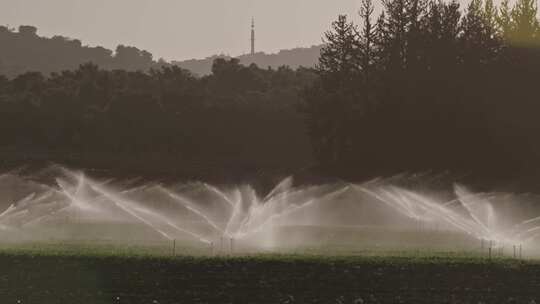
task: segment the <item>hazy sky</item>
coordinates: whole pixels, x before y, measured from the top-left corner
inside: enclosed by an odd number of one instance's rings
[[[86,45],[100,45],[113,49],[119,44],[132,45],[152,52],[155,58],[176,59],[201,58],[218,53],[238,55],[249,51],[250,24],[252,15],[256,18],[257,50],[269,52],[301,46],[309,46],[320,43],[322,33],[329,28],[329,24],[341,13],[352,14],[356,17],[360,0],[0,0],[0,22],[11,27],[22,25],[36,25],[41,36],[61,35],[80,39]]]

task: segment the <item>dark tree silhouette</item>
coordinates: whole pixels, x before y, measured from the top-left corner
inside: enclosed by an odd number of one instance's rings
[[[358,91],[355,87],[360,75],[360,63],[362,59],[359,53],[359,41],[356,27],[347,20],[346,16],[339,16],[338,20],[332,24],[332,30],[325,33],[325,45],[321,50],[321,55],[316,69],[320,78],[312,90],[307,93],[306,97],[308,101],[304,109],[309,115],[309,126],[313,141],[314,152],[323,160],[329,164],[335,164],[344,158],[347,151],[353,126],[358,109],[354,108]]]
[[[354,48],[331,41],[321,50],[321,61],[328,66],[337,67],[340,61],[344,52],[350,59],[346,71],[359,71],[362,76],[348,82],[340,82],[330,77],[332,69],[319,69],[320,78],[304,95],[313,145],[316,151],[340,151],[338,158],[333,153],[315,153],[324,169],[340,175],[373,175],[422,170],[450,170],[476,173],[491,177],[521,173],[531,175],[538,174],[537,166],[532,164],[540,164],[540,143],[533,134],[539,131],[540,124],[533,118],[540,109],[533,82],[540,78],[537,9],[533,0],[520,0],[511,7],[506,1],[498,8],[489,0],[472,0],[463,12],[457,2],[410,0],[389,0],[383,2],[384,8],[373,30],[370,21],[370,1],[364,0],[360,14],[362,28],[355,39],[358,47]],[[343,30],[337,25],[344,24],[345,17],[339,16],[329,37],[342,37]],[[348,119],[336,118],[334,112],[352,114]],[[336,131],[335,125],[328,122],[339,120],[344,129]],[[355,24],[347,23],[347,28],[355,28]],[[345,98],[337,92],[347,92]]]
[[[198,79],[188,71],[172,66],[153,69],[146,73],[141,71],[105,70],[92,63],[81,65],[77,70],[54,73],[48,77],[36,72],[28,72],[11,79],[0,77],[0,135],[2,142],[0,152],[5,162],[9,160],[23,164],[33,160],[57,161],[96,168],[121,169],[134,168],[145,171],[176,173],[185,176],[203,176],[207,178],[217,178],[221,175],[240,176],[256,167],[270,171],[288,170],[309,165],[312,159],[308,140],[304,133],[303,118],[296,110],[300,92],[317,78],[314,70],[282,67],[276,70],[240,65],[237,60],[215,60],[214,74]],[[139,58],[146,56],[132,49],[120,51]],[[137,62],[133,58],[125,62]]]
[[[447,170],[474,174],[485,179],[529,177],[534,181],[540,174],[540,158],[538,84],[540,77],[540,27],[534,0],[518,0],[513,6],[504,0],[498,8],[491,0],[473,0],[462,9],[457,1],[427,0],[384,0],[382,15],[374,17],[372,0],[362,0],[358,27],[345,16],[339,16],[325,35],[316,69],[298,67],[260,68],[245,57],[235,59],[216,57],[212,64],[204,63],[210,74],[201,77],[181,68],[153,59],[151,53],[120,45],[116,51],[82,46],[81,42],[61,37],[41,38],[34,27],[22,27],[17,31],[0,26],[0,71],[8,77],[0,77],[0,131],[2,159],[24,163],[34,159],[52,160],[99,168],[137,168],[148,171],[159,170],[191,176],[241,176],[246,172],[296,172],[307,167],[337,176],[357,179],[406,171]],[[270,63],[274,60],[259,54],[251,58]]]

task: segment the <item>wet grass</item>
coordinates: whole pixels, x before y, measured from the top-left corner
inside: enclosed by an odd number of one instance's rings
[[[416,250],[396,251],[367,250],[353,254],[328,255],[315,250],[284,254],[272,253],[235,256],[198,256],[190,255],[172,256],[171,247],[166,244],[151,246],[127,247],[108,244],[34,244],[0,247],[0,303],[102,303],[476,303],[531,303],[540,301],[540,263],[536,261],[525,261],[502,257],[489,259],[477,252],[451,251],[440,252]]]

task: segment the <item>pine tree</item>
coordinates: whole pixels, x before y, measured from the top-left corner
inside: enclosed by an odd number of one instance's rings
[[[426,13],[427,3],[425,0],[407,0],[405,9],[407,21],[406,40],[406,62],[407,68],[412,70],[413,73],[417,73],[423,68],[423,53],[425,53],[424,36],[424,29],[422,25],[422,19]]]
[[[447,3],[440,1],[431,1],[422,22],[422,26],[425,38],[423,47],[425,52],[427,69],[437,74],[437,76],[447,77],[450,70],[454,70],[457,64],[457,55],[458,47],[456,44],[460,31],[460,26],[459,24],[461,17],[460,7],[458,2],[454,1]],[[447,69],[443,73],[441,69]]]
[[[357,105],[359,90],[358,82],[361,74],[361,58],[356,26],[348,20],[346,16],[340,15],[337,21],[333,22],[331,30],[325,33],[324,43],[316,70],[320,77],[320,81],[305,92],[304,98],[306,102],[305,110],[308,115],[308,123],[315,153],[322,163],[336,163],[343,160],[352,141],[351,137],[354,132],[354,122],[357,118]]]
[[[373,73],[376,56],[375,46],[377,35],[377,29],[373,23],[373,18],[374,6],[371,0],[362,0],[359,14],[362,21],[362,27],[358,34],[358,47],[360,59],[359,62],[363,77],[363,84],[368,87],[371,82],[371,74]]]
[[[340,15],[337,21],[332,23],[332,30],[325,32],[324,45],[321,50],[319,62],[316,68],[321,76],[332,82],[332,85],[342,86],[353,81],[359,72],[359,58],[357,48],[357,38],[356,34],[357,30],[353,23],[349,22],[345,15]]]
[[[511,27],[510,42],[515,45],[520,46],[536,46],[540,45],[540,24],[537,18],[538,10],[535,0],[518,0],[511,11]]]
[[[383,5],[385,10],[385,14],[382,14],[378,20],[378,27],[379,37],[378,41],[379,45],[379,52],[381,61],[388,71],[392,71],[394,73],[398,73],[406,67],[406,43],[407,23],[406,0],[384,0]]]
[[[505,41],[509,41],[510,39],[512,28],[512,20],[511,11],[508,0],[503,0],[499,7],[499,11],[496,18],[498,31]]]
[[[486,32],[489,37],[494,38],[497,33],[497,25],[498,13],[496,8],[493,2],[493,0],[485,0],[483,17],[486,29]]]
[[[469,5],[461,23],[461,29],[462,33],[460,38],[462,51],[462,59],[464,64],[473,66],[480,65],[484,65],[492,61],[498,52],[498,44],[494,43],[494,40],[492,36],[494,32],[490,27],[491,26],[486,19],[486,10],[483,4],[482,0],[472,0]],[[489,9],[491,15],[493,9]],[[494,16],[490,16],[490,18],[495,18]]]

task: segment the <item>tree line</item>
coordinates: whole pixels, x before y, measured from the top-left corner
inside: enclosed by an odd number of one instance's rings
[[[472,0],[463,10],[457,1],[444,2],[437,0],[383,0],[383,12],[375,17],[372,0],[363,0],[360,12],[360,21],[358,25],[341,15],[325,35],[325,42],[317,68],[319,77],[311,88],[305,91],[302,109],[307,115],[307,123],[316,158],[325,170],[345,176],[371,176],[405,171],[448,170],[470,173],[479,173],[485,176],[505,176],[537,173],[540,165],[540,90],[540,28],[536,3],[532,0],[518,0],[513,6],[506,0],[498,7],[490,0]]]
[[[101,167],[130,166],[136,168],[170,170],[186,173],[188,169],[205,171],[222,170],[234,175],[236,170],[268,170],[309,164],[311,157],[308,138],[304,133],[303,119],[296,109],[300,92],[317,78],[314,70],[301,68],[295,70],[285,67],[274,69],[262,69],[254,65],[242,66],[237,59],[216,59],[212,68],[212,74],[204,77],[195,77],[189,71],[173,66],[166,66],[147,72],[103,69],[92,63],[82,65],[77,69],[54,73],[47,77],[38,72],[27,72],[11,79],[0,77],[0,135],[3,152],[29,159],[43,158],[81,166]]]
[[[1,154],[4,161],[15,155],[25,160],[38,157],[85,166],[114,168],[120,165],[148,170],[156,168],[176,172],[220,171],[226,179],[245,172],[281,170],[292,174],[307,167],[315,172],[356,179],[408,171],[443,170],[505,177],[538,173],[540,162],[540,107],[538,89],[540,74],[540,25],[535,0],[518,0],[512,5],[505,0],[498,7],[490,0],[473,0],[463,9],[456,1],[420,0],[384,0],[382,14],[375,16],[372,0],[363,0],[358,25],[345,16],[340,16],[325,35],[317,68],[261,68],[254,64],[245,67],[236,59],[215,58],[210,76],[198,77],[186,70],[154,61],[142,51],[134,50],[141,63],[132,70],[121,65],[121,51],[115,55],[92,49],[113,61],[98,61],[46,75],[36,71],[0,77],[0,122]],[[35,28],[21,28],[18,34],[35,38]],[[15,34],[9,29],[0,38]],[[23,52],[31,52],[31,46],[26,45]]]
[[[320,52],[321,44],[307,48],[295,48],[286,50],[282,50],[274,54],[267,54],[263,52],[259,52],[252,55],[248,54],[241,55],[233,58],[239,59],[241,64],[248,66],[252,64],[255,64],[261,67],[271,67],[276,69],[282,66],[288,66],[294,69],[301,67],[305,67],[310,68],[314,67],[318,60]],[[214,61],[219,58],[231,59],[233,57],[225,55],[215,55],[202,59],[193,59],[181,61],[171,61],[171,65],[176,65],[182,68],[187,69],[197,75],[203,76],[211,73],[211,68]]]

